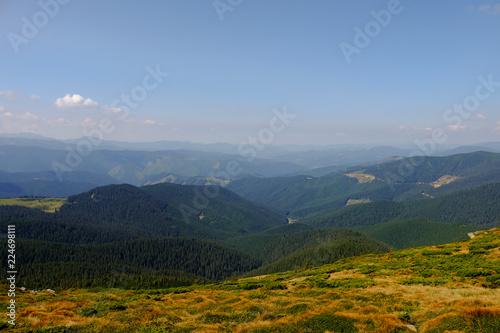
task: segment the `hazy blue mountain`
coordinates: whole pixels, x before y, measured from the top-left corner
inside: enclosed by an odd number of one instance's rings
[[[8,146],[0,146],[0,153],[2,157],[0,161],[0,170],[11,173],[18,172],[39,172],[54,171],[54,166],[65,175],[72,171],[95,173],[112,177],[119,182],[141,185],[151,181],[149,177],[156,175],[164,176],[170,174],[182,177],[213,177],[221,179],[253,174],[265,176],[273,176],[306,170],[302,167],[288,162],[276,162],[264,159],[256,159],[250,162],[238,155],[182,150],[158,151],[153,152],[124,150],[96,150],[87,156],[81,157],[74,151],[50,149],[40,147]],[[228,169],[233,174],[228,174]],[[82,183],[87,180],[81,179]]]

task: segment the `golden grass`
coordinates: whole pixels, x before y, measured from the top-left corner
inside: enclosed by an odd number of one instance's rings
[[[442,186],[447,185],[457,180],[462,179],[464,178],[462,177],[448,175],[444,175],[438,179],[430,184],[432,186],[435,188],[438,188]]]
[[[344,175],[351,178],[354,178],[358,180],[358,183],[369,183],[373,182],[376,178],[375,176],[368,174],[363,173],[364,171],[365,170],[362,170],[353,172],[346,174]]]
[[[359,204],[367,203],[372,202],[370,199],[349,199],[346,204],[346,206],[354,205]]]
[[[111,326],[117,331],[132,332],[153,325],[159,327],[196,332],[250,332],[271,328],[279,331],[281,327],[297,327],[318,315],[328,314],[354,320],[354,325],[358,332],[390,332],[396,329],[404,329],[410,332],[409,327],[416,327],[419,332],[426,332],[441,327],[446,321],[456,318],[470,322],[478,318],[500,318],[500,289],[484,287],[485,277],[462,279],[452,273],[446,283],[437,286],[402,283],[417,274],[412,268],[393,269],[387,268],[400,262],[392,253],[375,256],[368,256],[345,259],[340,263],[307,270],[239,280],[239,284],[281,282],[289,287],[285,290],[260,288],[251,290],[241,289],[224,289],[220,285],[198,286],[196,290],[175,290],[151,291],[124,291],[115,289],[96,292],[81,290],[61,290],[54,296],[35,295],[20,291],[16,293],[18,308],[18,324],[27,329],[69,326],[87,327],[91,324],[104,333]],[[427,255],[422,254],[423,249],[408,249],[395,254],[411,255],[411,262],[426,262],[435,256],[430,251],[441,251],[441,247],[426,247]],[[315,287],[314,280],[321,279],[327,283],[347,283],[352,280],[373,282],[365,287]],[[451,245],[459,253],[464,253],[468,247],[482,237],[498,236],[500,231],[495,229],[476,239]],[[496,247],[483,256],[489,260],[500,260],[500,251]],[[0,283],[0,305],[7,302],[7,286]],[[377,263],[383,263],[384,267],[371,274],[369,268]],[[342,264],[349,268],[338,269]],[[499,243],[495,238],[490,243]],[[455,259],[454,253],[448,256]]]
[[[56,198],[14,198],[10,199],[0,199],[0,205],[6,205],[10,206],[15,205],[22,206],[30,208],[36,208],[44,211],[49,213],[53,213],[63,205],[66,201],[66,199]]]
[[[463,289],[453,289],[442,286],[435,287],[418,285],[407,286],[398,284],[372,286],[364,289],[351,289],[342,291],[307,288],[295,291],[281,290],[268,292],[268,297],[251,299],[253,295],[264,292],[259,290],[241,292],[202,290],[181,294],[163,294],[160,301],[149,299],[143,294],[139,298],[134,294],[128,296],[115,298],[82,291],[70,294],[63,291],[53,299],[39,300],[19,310],[17,321],[31,328],[57,326],[85,326],[91,324],[126,328],[128,324],[138,326],[154,323],[166,327],[194,327],[196,332],[222,332],[224,327],[234,332],[248,332],[260,328],[299,323],[321,313],[329,313],[356,320],[356,328],[361,332],[387,332],[405,325],[398,317],[410,309],[412,321],[420,324],[419,332],[425,332],[440,325],[444,319],[459,316],[471,317],[488,314],[500,316],[500,290],[469,286]],[[102,317],[81,315],[84,309],[109,306],[122,301],[127,304],[127,309],[122,311],[107,310]],[[28,295],[20,292],[18,302],[22,305]],[[304,312],[293,312],[303,303]],[[303,296],[308,292],[318,292],[310,296]],[[86,296],[88,300],[79,300]],[[218,318],[222,318],[222,322],[217,322]]]

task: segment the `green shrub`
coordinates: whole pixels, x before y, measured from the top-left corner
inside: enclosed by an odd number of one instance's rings
[[[285,290],[287,289],[287,285],[285,283],[277,282],[273,282],[266,284],[264,287],[264,289],[269,290]]]
[[[308,305],[303,303],[301,303],[292,306],[284,310],[288,313],[294,315],[296,315],[304,312],[307,311],[308,307]]]

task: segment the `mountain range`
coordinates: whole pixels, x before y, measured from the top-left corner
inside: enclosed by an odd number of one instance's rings
[[[138,186],[167,182],[188,185],[218,185],[225,186],[230,182],[247,177],[284,177],[304,175],[315,177],[321,177],[353,168],[368,166],[407,156],[415,152],[415,148],[405,147],[345,145],[329,146],[301,146],[295,145],[269,146],[258,152],[257,158],[253,159],[238,154],[238,146],[224,143],[210,144],[199,144],[187,142],[168,142],[136,143],[112,141],[104,141],[97,138],[85,138],[69,140],[58,140],[31,134],[6,135],[2,134],[0,141],[0,197],[38,196],[67,197],[102,185],[126,183]],[[447,156],[461,152],[474,152],[479,151],[500,152],[500,143],[485,143],[474,146],[448,147],[435,152],[440,156]]]
[[[65,150],[37,146],[10,145],[15,138],[9,138],[9,145],[0,146],[0,192],[4,198],[43,193],[64,199],[52,200],[50,208],[43,212],[43,198],[0,199],[0,228],[7,231],[7,225],[15,225],[24,268],[19,280],[28,286],[39,288],[51,283],[60,288],[75,286],[83,287],[116,286],[136,289],[146,280],[149,287],[183,285],[228,279],[234,276],[253,276],[328,264],[347,257],[419,246],[437,245],[467,238],[471,232],[500,226],[500,153],[482,151],[443,156],[387,157],[375,163],[324,166],[335,171],[319,176],[310,175],[307,168],[276,155],[274,159],[260,159],[250,162],[240,157],[219,152],[114,150],[95,150],[61,182],[52,171],[43,169],[54,159],[64,157]],[[209,173],[224,167],[222,161],[237,163],[242,170],[234,179],[212,179]],[[310,151],[301,153],[310,161],[322,154]],[[371,148],[380,157],[391,148]],[[91,267],[105,267],[107,262],[113,263],[109,268],[98,270]],[[184,175],[176,179],[168,170]],[[301,168],[305,175],[292,175]]]

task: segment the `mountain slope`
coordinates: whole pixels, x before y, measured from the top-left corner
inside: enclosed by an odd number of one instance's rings
[[[500,229],[476,233],[475,238],[437,247],[424,247],[380,254],[346,258],[329,265],[245,279],[233,279],[212,284],[176,287],[169,284],[166,288],[153,290],[122,290],[109,288],[84,290],[57,290],[56,296],[45,293],[34,295],[20,290],[16,292],[16,303],[29,305],[20,309],[16,321],[20,331],[30,332],[51,325],[47,330],[65,331],[69,328],[83,332],[150,332],[161,331],[184,332],[204,331],[257,332],[349,332],[436,333],[440,332],[497,333],[500,325]],[[6,295],[9,287],[2,282],[0,289]],[[0,327],[8,327],[5,318]]]
[[[260,266],[260,261],[242,252],[212,241],[188,238],[161,238],[163,239],[135,240],[126,242],[95,245],[78,245],[28,240],[19,240],[17,254],[24,259],[19,265],[19,273],[18,283],[30,288],[40,288],[49,285],[53,288],[112,287],[123,287],[148,288],[168,285],[175,281],[191,284],[198,278],[206,280],[219,280],[243,273]],[[8,243],[4,240],[0,243],[6,247]],[[5,262],[2,266],[6,272]],[[4,272],[2,277],[6,278]]]
[[[52,214],[21,207],[8,207],[0,206],[0,225],[15,223],[26,238],[65,242],[87,243],[90,235],[100,234],[94,242],[102,242],[117,241],[135,238],[153,238],[169,236],[174,237],[181,236],[222,239],[239,235],[255,233],[287,223],[286,217],[260,205],[251,203],[225,188],[186,186],[165,183],[141,188],[130,185],[110,185],[94,189],[68,198],[67,202]],[[59,241],[54,235],[60,236]]]
[[[444,244],[468,238],[468,233],[476,231],[477,227],[468,224],[450,223],[441,223],[433,222],[425,218],[413,218],[411,219],[390,221],[371,226],[357,227],[353,229],[364,233],[384,243],[389,245],[395,249],[402,249],[423,246],[428,246]]]
[[[486,228],[500,225],[500,183],[493,183],[469,190],[465,190],[435,198],[422,199],[406,202],[380,201],[350,206],[339,209],[315,213],[300,221],[303,223],[323,227],[347,227],[372,225],[393,220],[420,217],[424,217],[433,221],[470,224]]]
[[[246,236],[241,236],[224,241],[259,258],[266,264],[271,263],[293,254],[299,252],[319,246],[334,243],[339,243],[346,240],[354,240],[371,244],[376,243],[376,241],[358,232],[346,229],[315,229],[303,230],[311,227],[301,224],[292,224],[285,227],[279,227],[268,230],[258,234]],[[388,246],[383,248],[388,250]]]
[[[256,233],[280,225],[286,224],[287,220],[285,216],[266,207],[246,200],[235,193],[224,188],[214,186],[202,187],[164,183],[156,185],[142,187],[141,189],[159,200],[168,204],[168,213],[189,226],[202,226],[213,233],[215,238],[223,238],[222,235]]]
[[[321,210],[337,209],[357,201],[377,201],[381,200],[406,201],[422,198],[440,196],[466,189],[470,189],[490,183],[500,182],[500,154],[483,152],[442,157],[416,157],[412,159],[399,159],[385,163],[359,168],[352,168],[344,172],[332,174],[317,178],[305,176],[273,178],[243,178],[230,183],[226,187],[250,200],[275,207],[284,212],[289,212],[292,217],[303,217]],[[411,162],[418,162],[415,166]]]
[[[373,254],[389,252],[390,247],[366,235],[350,230],[334,229],[332,230],[320,230],[308,231],[291,236],[289,241],[296,239],[305,239],[309,241],[300,245],[297,250],[287,255],[282,255],[282,258],[249,272],[244,276],[254,276],[300,269],[306,267],[318,266],[333,263],[343,258],[352,257],[367,254]],[[279,246],[274,249],[279,251]]]

